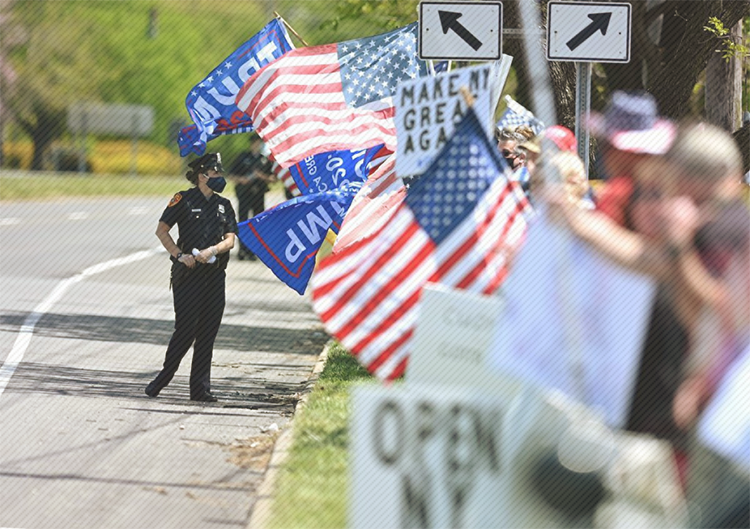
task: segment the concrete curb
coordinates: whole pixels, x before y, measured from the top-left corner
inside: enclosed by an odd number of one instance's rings
[[[320,374],[325,366],[333,341],[329,341],[320,354],[307,383],[307,390],[296,404],[293,417],[286,426],[277,440],[263,480],[257,491],[257,499],[253,506],[246,529],[267,529],[270,521],[277,479],[280,469],[287,459],[292,444],[295,420],[303,411],[312,389],[317,382]]]

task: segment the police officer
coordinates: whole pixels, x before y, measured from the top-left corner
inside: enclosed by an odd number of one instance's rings
[[[217,194],[225,189],[226,181],[220,174],[223,170],[219,153],[208,153],[190,163],[186,177],[195,187],[175,194],[161,216],[156,233],[163,246],[170,253],[172,262],[171,285],[173,292],[175,316],[175,329],[167,348],[163,369],[144,391],[153,398],[171,381],[188,349],[194,344],[190,381],[190,398],[195,401],[214,402],[218,399],[210,393],[210,371],[214,343],[222,318],[225,305],[225,273],[230,251],[234,246],[237,223],[230,200]],[[179,238],[176,244],[169,232],[176,223],[179,229]]]
[[[257,134],[251,134],[250,139],[250,150],[241,154],[229,168],[229,174],[234,182],[238,203],[238,221],[242,222],[265,211],[265,194],[269,189],[269,182],[273,180],[271,168],[272,164],[263,153],[263,143]],[[240,240],[240,248],[238,254],[240,260],[246,259],[255,260],[255,256]]]

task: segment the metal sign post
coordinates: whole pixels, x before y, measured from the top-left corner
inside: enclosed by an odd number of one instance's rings
[[[536,31],[541,25],[541,18],[537,2],[521,1],[519,5],[526,55],[526,62],[531,78],[533,106],[534,113],[547,127],[556,123],[556,112],[554,98],[550,81],[548,68],[544,61],[542,48],[539,42],[539,36]]]
[[[591,86],[592,62],[576,62],[576,78],[575,133],[577,141],[577,151],[584,164],[586,178],[588,181],[589,175],[590,137],[588,124],[591,105]]]
[[[584,163],[586,178],[589,178],[589,140],[588,121],[591,104],[591,78],[593,62],[626,63],[630,61],[632,7],[629,3],[619,2],[588,2],[582,3],[552,1],[547,4],[547,60],[576,62],[576,107],[575,130],[578,154]]]

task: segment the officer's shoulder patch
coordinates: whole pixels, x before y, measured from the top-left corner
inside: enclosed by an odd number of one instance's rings
[[[180,193],[176,193],[169,202],[168,207],[172,207],[179,203],[182,199],[182,194]]]

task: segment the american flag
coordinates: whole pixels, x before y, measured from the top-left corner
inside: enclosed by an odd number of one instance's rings
[[[354,198],[342,226],[346,226],[337,238],[335,248],[338,253],[350,244],[366,237],[380,229],[390,218],[404,198],[406,191],[403,180],[395,174],[395,152],[377,168],[368,178],[363,187]]]
[[[449,286],[488,294],[497,290],[507,274],[509,258],[524,237],[529,204],[519,185],[508,179],[507,166],[487,137],[476,114],[471,109],[458,126],[453,136],[425,174],[406,188],[392,170],[393,160],[386,161],[362,190],[366,198],[356,199],[346,217],[332,255],[321,262],[312,280],[313,307],[329,332],[351,351],[368,370],[384,381],[396,378],[405,371],[416,321],[418,303],[422,289],[429,282],[439,282]]]
[[[237,106],[251,116],[256,130],[282,166],[287,167],[317,153],[370,147],[383,143],[394,152],[396,137],[393,96],[399,81],[425,76],[428,70],[426,64],[416,58],[417,23],[392,32],[351,41],[293,50],[256,73],[245,84],[237,96]]]

